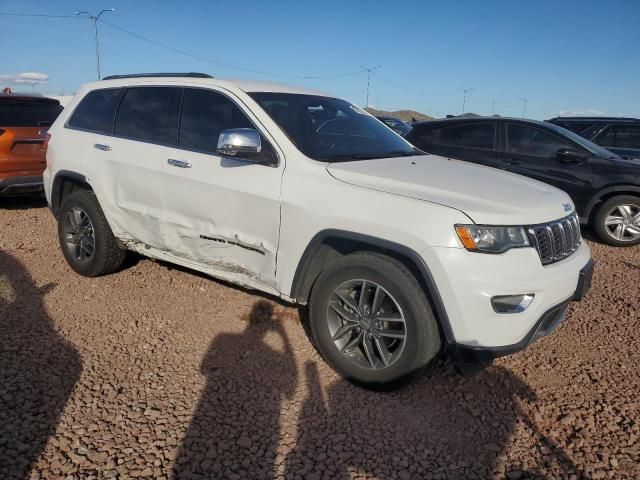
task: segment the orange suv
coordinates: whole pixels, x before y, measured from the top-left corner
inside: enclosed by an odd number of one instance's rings
[[[34,95],[3,93],[0,96],[0,197],[41,192],[43,188],[42,183],[42,173],[46,165],[45,155],[46,151],[45,135],[49,127],[63,109],[58,100]]]

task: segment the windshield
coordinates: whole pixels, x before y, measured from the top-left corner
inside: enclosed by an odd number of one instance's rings
[[[596,144],[573,132],[567,129],[554,124],[548,124],[552,129],[571,139],[592,153],[598,156],[606,158],[617,158],[618,156],[612,152]]]
[[[300,150],[310,158],[323,161],[346,161],[416,155],[418,151],[376,119],[357,107],[344,100],[322,96],[282,93],[255,92],[249,94],[281,128]]]

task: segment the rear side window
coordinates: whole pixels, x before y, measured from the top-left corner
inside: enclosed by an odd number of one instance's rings
[[[442,128],[440,131],[440,138],[439,143],[442,145],[449,145],[469,148],[494,149],[496,124],[488,122],[481,123],[476,123]]]
[[[223,130],[235,128],[255,128],[251,122],[236,104],[222,94],[208,90],[186,88],[184,92],[180,124],[179,145],[186,148],[194,149],[210,153],[216,152],[219,135]]]
[[[120,136],[136,140],[169,145],[176,145],[178,137],[178,121],[181,89],[172,87],[135,87],[127,89],[121,102],[116,115],[114,134]]]
[[[52,124],[63,109],[57,102],[49,101],[24,101],[10,99],[12,100],[0,100],[0,126],[13,127],[29,127],[48,126]]]
[[[114,118],[118,102],[122,93],[122,89],[119,88],[115,89],[110,89],[94,90],[85,96],[73,113],[68,123],[70,127],[102,133],[111,134],[113,130]]]
[[[640,149],[640,126],[615,126],[615,146],[619,148]]]

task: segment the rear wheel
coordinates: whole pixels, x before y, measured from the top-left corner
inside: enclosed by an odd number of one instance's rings
[[[73,192],[66,197],[61,206],[58,223],[58,233],[60,245],[65,258],[72,269],[81,275],[89,277],[94,277],[114,272],[120,268],[126,256],[126,250],[120,249],[94,194],[85,190]]]
[[[313,337],[320,352],[330,365],[346,378],[365,384],[381,384],[396,381],[419,370],[438,354],[440,347],[439,331],[429,303],[420,285],[408,269],[398,261],[375,253],[354,253],[346,256],[320,275],[312,291],[310,302],[310,318]]]
[[[640,244],[640,197],[628,195],[620,195],[606,200],[599,208],[594,217],[594,228],[600,239],[609,245],[620,246],[628,246]]]

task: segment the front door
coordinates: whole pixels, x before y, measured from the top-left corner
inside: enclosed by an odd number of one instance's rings
[[[238,103],[225,94],[210,89],[184,88],[180,121],[179,145],[164,161],[163,190],[164,199],[163,236],[171,253],[213,271],[220,277],[242,283],[274,286],[280,219],[280,188],[284,165],[282,159],[276,167],[221,156],[216,153],[219,134],[224,130],[234,128],[256,128],[255,123]],[[275,152],[262,131],[263,152],[269,149]]]
[[[576,145],[543,129],[528,124],[507,122],[505,126],[506,130],[506,139],[500,159],[502,167],[506,170],[532,178],[554,186],[568,193],[576,206],[578,213],[582,215],[582,208],[592,196],[592,171],[588,153]],[[563,148],[577,150],[584,154],[584,159],[573,162],[562,162],[557,155],[558,150]]]

